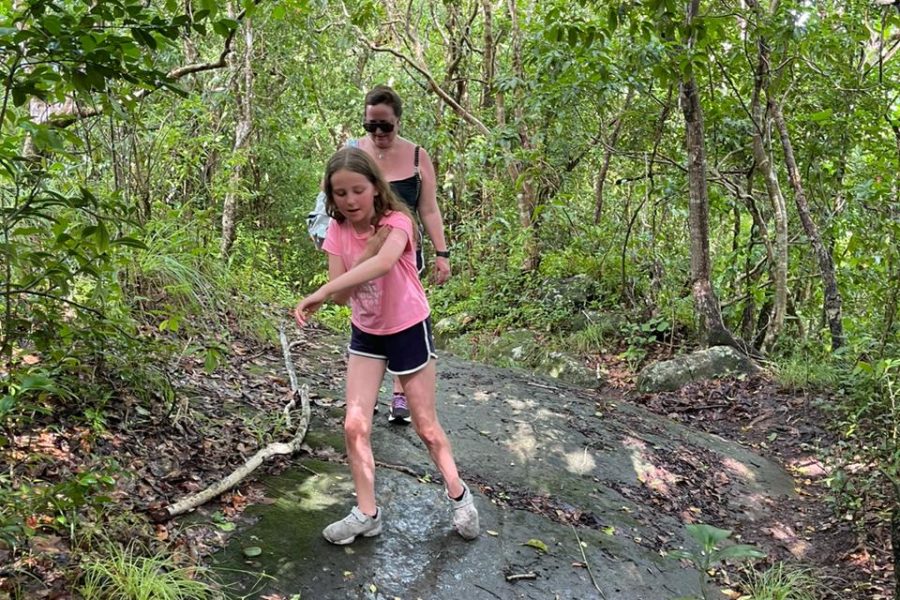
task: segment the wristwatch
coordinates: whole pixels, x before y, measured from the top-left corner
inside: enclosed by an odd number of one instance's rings
[[[451,251],[448,250],[444,251],[436,251],[435,253],[437,257],[440,257],[449,259],[450,257],[450,252]]]

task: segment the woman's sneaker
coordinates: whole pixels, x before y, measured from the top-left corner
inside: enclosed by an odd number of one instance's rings
[[[407,424],[411,422],[411,418],[406,396],[401,393],[394,393],[391,403],[390,410],[388,417],[388,422],[395,424]]]
[[[357,536],[370,537],[380,534],[382,530],[382,521],[380,508],[378,509],[375,517],[371,517],[361,512],[358,507],[354,507],[348,516],[326,527],[323,531],[323,535],[327,541],[339,545],[351,544]]]
[[[477,510],[474,504],[474,499],[467,485],[463,482],[464,493],[461,499],[457,501],[449,497],[453,511],[453,523],[456,530],[464,539],[471,540],[477,538],[480,532],[479,517]]]

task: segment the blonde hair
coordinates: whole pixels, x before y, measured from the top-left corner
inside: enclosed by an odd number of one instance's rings
[[[360,174],[367,178],[374,187],[374,214],[371,224],[376,227],[387,213],[393,211],[399,212],[408,217],[413,225],[413,245],[417,243],[417,229],[414,225],[415,221],[408,207],[397,197],[372,158],[364,151],[356,147],[346,147],[336,152],[329,160],[326,167],[324,181],[324,191],[326,195],[326,211],[329,216],[340,223],[344,223],[345,217],[338,209],[333,197],[333,189],[331,178],[337,171],[344,170]]]

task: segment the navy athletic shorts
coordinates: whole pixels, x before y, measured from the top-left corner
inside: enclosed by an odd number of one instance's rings
[[[430,317],[423,321],[397,333],[386,335],[375,335],[363,331],[351,323],[351,338],[348,350],[351,354],[384,360],[386,361],[386,369],[390,374],[399,375],[413,373],[425,367],[431,358],[436,357]]]

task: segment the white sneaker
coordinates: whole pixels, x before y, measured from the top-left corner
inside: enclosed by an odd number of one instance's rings
[[[323,535],[327,541],[339,545],[351,544],[357,536],[370,537],[380,534],[382,530],[382,521],[380,508],[374,518],[364,514],[355,506],[348,516],[327,526],[323,531]]]
[[[461,482],[464,489],[463,497],[458,501],[449,498],[453,509],[453,523],[456,530],[462,538],[472,540],[478,537],[480,532],[479,517],[478,512],[474,504],[474,499],[467,485],[463,482]]]

